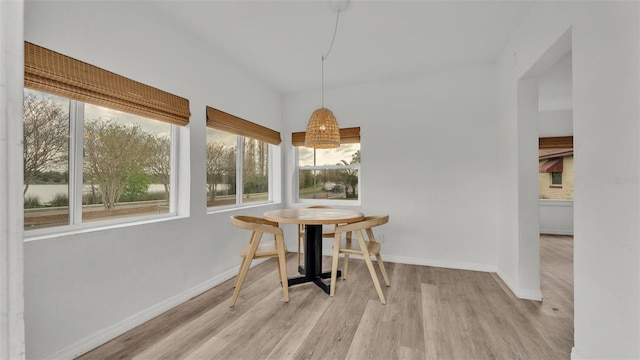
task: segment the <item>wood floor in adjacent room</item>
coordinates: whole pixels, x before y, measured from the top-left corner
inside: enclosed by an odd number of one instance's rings
[[[335,297],[331,298],[312,283],[290,287],[290,303],[283,303],[274,259],[270,260],[251,269],[235,308],[228,307],[232,291],[232,279],[105,344],[80,358],[87,359],[357,359],[569,359],[573,341],[573,238],[569,236],[554,236],[542,235],[541,240],[541,258],[543,302],[521,300],[514,297],[496,274],[391,263],[386,263],[392,286],[383,289],[387,298],[387,305],[380,304],[363,260],[350,260],[348,281],[339,280]],[[295,254],[288,254],[288,274],[295,274],[296,261]],[[325,268],[330,268],[330,258],[325,258]]]

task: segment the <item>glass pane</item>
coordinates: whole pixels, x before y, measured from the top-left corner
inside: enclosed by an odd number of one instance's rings
[[[206,165],[207,187],[207,207],[236,204],[236,173],[237,135],[210,128],[207,128],[206,132],[207,140],[207,160]]]
[[[40,92],[25,89],[23,98],[24,114],[23,123],[24,159],[24,229],[29,230],[69,224],[69,187],[68,183],[69,175],[69,111],[70,101],[64,98]]]
[[[358,200],[358,169],[348,169],[330,170],[325,169],[319,170],[311,170],[301,169],[299,172],[299,199],[325,199],[348,200]]]
[[[94,105],[85,104],[83,178],[83,199],[82,222],[129,217],[169,212],[170,175],[171,125],[166,123]]]
[[[298,147],[299,166],[327,166],[342,165],[360,163],[360,143],[354,144],[342,144],[340,147],[332,149],[316,149],[314,158],[314,149],[302,146]]]
[[[268,180],[268,143],[259,141],[255,139],[243,137],[243,172],[242,176],[243,182],[243,203],[250,202],[267,201],[269,197],[268,191],[269,187]]]

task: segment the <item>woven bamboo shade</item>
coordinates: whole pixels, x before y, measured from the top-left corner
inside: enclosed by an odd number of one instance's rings
[[[207,116],[207,126],[213,128],[235,134],[248,137],[272,144],[277,145],[281,144],[281,136],[279,132],[227,113],[207,106],[206,108]]]
[[[97,67],[25,41],[24,56],[24,87],[53,94],[76,100],[147,117],[178,125],[185,125],[189,123],[190,113],[188,100]]]
[[[305,139],[305,146],[313,148],[336,148],[340,146],[340,133],[337,121],[331,110],[323,107],[313,112],[308,123]]]
[[[350,128],[345,128],[339,129],[340,137],[340,144],[360,143],[360,127],[352,127]],[[305,146],[305,142],[306,132],[292,132],[292,146]]]

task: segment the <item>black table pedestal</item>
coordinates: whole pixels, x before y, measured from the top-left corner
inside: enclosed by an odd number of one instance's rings
[[[322,272],[322,225],[313,225],[307,224],[305,227],[305,250],[304,254],[305,260],[305,267],[300,266],[298,270],[302,276],[288,278],[288,285],[291,286],[303,283],[312,282],[324,290],[328,295],[330,292],[330,285],[323,279],[328,279],[332,276],[330,271],[326,272]],[[341,277],[341,272],[337,271],[337,277]]]

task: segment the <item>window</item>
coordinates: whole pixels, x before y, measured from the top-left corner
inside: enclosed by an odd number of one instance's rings
[[[29,43],[25,42],[24,136],[24,228],[34,235],[92,226],[97,223],[116,223],[175,214],[176,140],[177,125],[187,124],[190,116],[187,100]]]
[[[24,226],[25,230],[69,224],[69,153],[70,123],[69,118],[70,100],[64,98],[25,89],[23,101],[24,116],[23,121],[23,164]]]
[[[539,198],[547,200],[573,200],[574,172],[573,136],[563,136],[561,137],[541,137],[538,142],[539,152]]]
[[[359,200],[360,188],[359,174],[360,166],[360,141],[359,128],[340,129],[342,144],[336,149],[316,149],[304,147],[304,132],[292,133],[292,144],[296,146],[298,182],[296,198],[301,202],[309,202],[323,199],[334,202],[342,200],[348,201]]]
[[[264,203],[273,201],[272,190],[273,184],[272,177],[273,159],[272,152],[280,142],[280,133],[215,109],[207,107],[207,146],[206,150],[207,202],[207,207],[235,206],[251,203]]]
[[[24,89],[24,164],[25,230],[31,230],[92,222],[110,219],[125,219],[144,215],[172,213],[170,197],[173,174],[171,160],[173,125],[138,116],[37,91]]]

